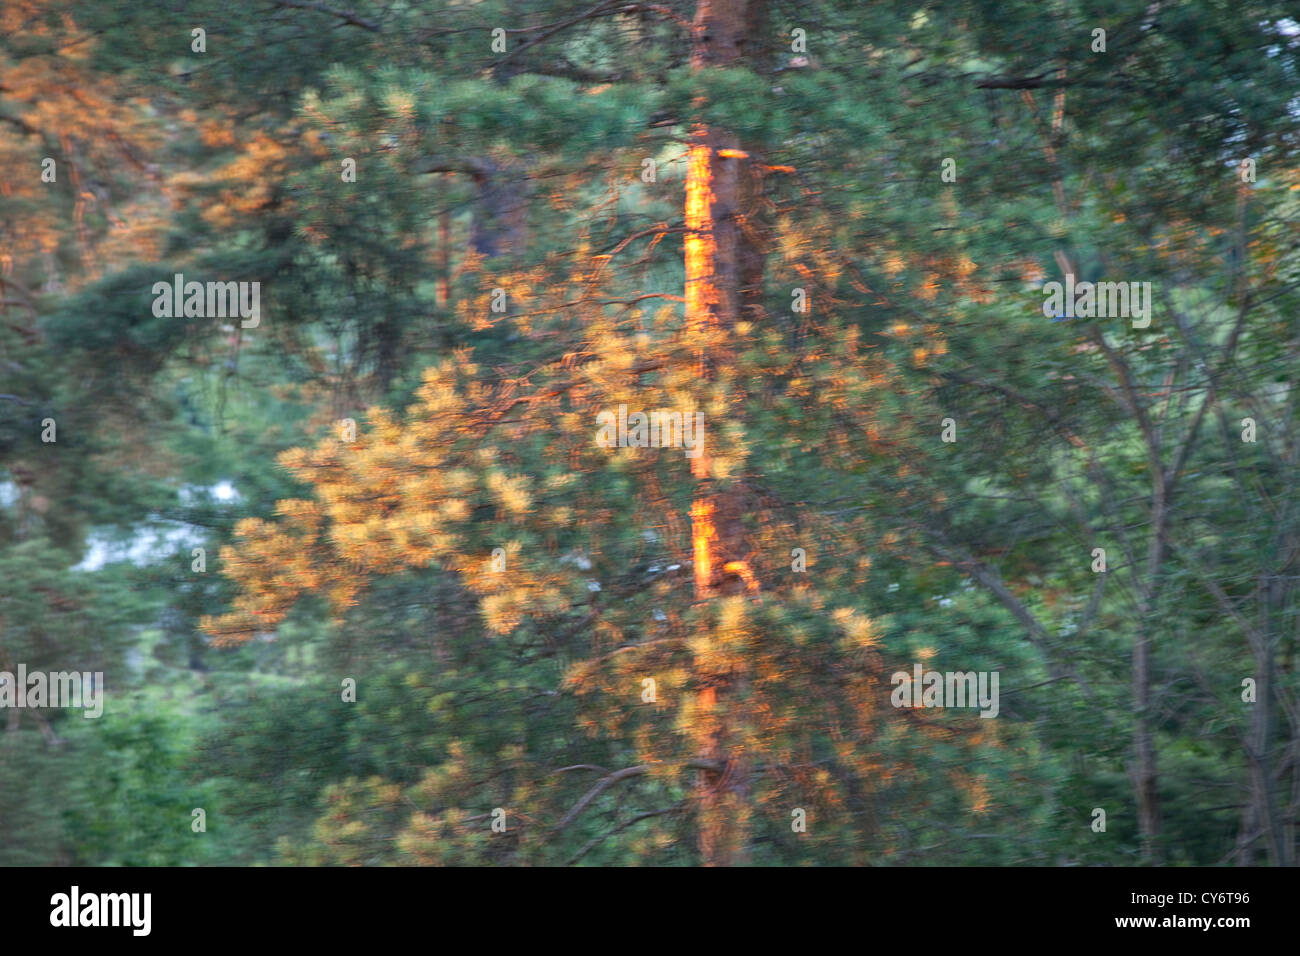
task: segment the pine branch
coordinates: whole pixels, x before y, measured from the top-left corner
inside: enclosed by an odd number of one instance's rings
[[[375,33],[381,32],[380,25],[373,21],[365,19],[350,11],[336,9],[312,0],[276,0],[277,7],[303,9],[321,13],[341,19],[347,24],[354,25]]]

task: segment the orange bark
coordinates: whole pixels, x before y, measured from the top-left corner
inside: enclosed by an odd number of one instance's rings
[[[729,362],[728,334],[739,319],[742,301],[757,294],[753,277],[761,258],[746,248],[741,206],[750,153],[728,132],[698,126],[689,152],[685,204],[685,299],[688,331],[701,346],[698,352],[699,374],[708,399],[719,369]],[[742,751],[732,743],[731,689],[740,677],[733,672],[717,673],[709,662],[697,661],[695,678],[698,684],[694,725],[700,757],[724,769],[701,771],[697,784],[699,844],[704,866],[743,863],[747,812],[746,776]],[[704,602],[758,588],[746,560],[739,485],[720,488],[712,475],[712,456],[707,445],[691,465],[697,486],[691,512],[696,601]],[[693,69],[732,65],[739,61],[755,3],[750,0],[698,0],[694,28]],[[713,399],[709,407],[727,406]]]

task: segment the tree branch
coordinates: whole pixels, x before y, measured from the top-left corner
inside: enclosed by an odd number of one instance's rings
[[[609,774],[597,782],[565,815],[554,828],[557,833],[569,826],[596,799],[607,790],[621,781],[647,774],[652,770],[654,765],[645,764],[622,769]],[[698,759],[689,761],[682,765],[686,768],[721,772],[725,766],[717,761]]]
[[[379,24],[371,20],[365,19],[350,11],[339,10],[313,0],[276,0],[276,5],[283,8],[291,8],[308,10],[321,13],[338,18],[349,24],[360,27],[374,33],[382,32]]]
[[[624,831],[643,820],[654,817],[681,812],[685,806],[684,802],[665,809],[644,812],[633,817],[603,834],[591,839],[572,857],[563,865],[568,866],[577,862],[591,850],[607,839]]]

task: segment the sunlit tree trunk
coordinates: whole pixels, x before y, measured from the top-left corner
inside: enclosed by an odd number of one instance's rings
[[[689,155],[685,205],[685,293],[688,330],[698,346],[699,377],[706,397],[719,387],[719,372],[732,361],[731,334],[748,301],[762,294],[762,257],[744,223],[752,204],[749,159],[738,138],[728,131],[700,126],[694,130]],[[700,853],[705,866],[728,865],[744,862],[748,811],[748,783],[742,748],[736,747],[733,699],[743,677],[732,664],[721,668],[711,663],[718,655],[709,654],[696,662],[697,695],[693,725],[701,759],[714,763],[719,769],[700,771],[697,789]],[[696,486],[691,515],[696,600],[702,603],[757,590],[758,585],[745,561],[747,553],[743,524],[742,483],[733,480],[724,487],[715,479],[710,443],[719,423],[708,420],[716,408],[734,406],[734,397],[725,402],[711,402],[706,414],[704,451],[691,462]],[[744,57],[747,36],[761,11],[758,0],[699,0],[694,23],[692,66],[696,71],[735,64]]]

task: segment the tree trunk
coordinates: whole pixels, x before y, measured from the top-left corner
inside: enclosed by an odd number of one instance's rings
[[[1135,764],[1133,772],[1143,862],[1149,864],[1160,864],[1162,855],[1159,843],[1161,824],[1157,754],[1152,726],[1152,633],[1155,626],[1154,615],[1158,597],[1164,559],[1167,550],[1168,484],[1161,471],[1158,447],[1153,447],[1153,492],[1152,529],[1148,547],[1145,581],[1136,581],[1138,596],[1137,632],[1132,653],[1132,681],[1135,714],[1134,733]]]
[[[1155,747],[1150,722],[1150,640],[1144,622],[1133,649],[1133,690],[1135,698],[1134,748],[1135,752],[1134,783],[1138,807],[1138,819],[1143,861],[1149,864],[1159,863],[1159,849],[1158,842],[1160,826],[1157,764]]]
[[[700,379],[706,395],[731,357],[730,335],[745,305],[761,297],[763,257],[744,221],[752,205],[750,159],[736,136],[724,130],[696,127],[689,152],[685,205],[685,293],[687,332],[700,345],[697,352]],[[742,748],[736,746],[735,693],[744,678],[733,666],[720,668],[697,662],[695,676],[698,687],[693,725],[700,757],[724,769],[700,771],[697,786],[699,847],[704,866],[744,863],[748,812],[748,783]],[[757,590],[757,582],[748,568],[744,525],[743,482],[733,481],[724,487],[713,477],[707,437],[701,454],[691,462],[696,488],[691,512],[695,597],[701,603]],[[761,12],[759,0],[698,0],[693,33],[692,66],[695,71],[736,64],[744,54],[746,35]],[[706,421],[705,437],[712,433],[713,424]]]
[[[429,155],[415,159],[410,170],[416,174],[457,173],[469,175],[475,184],[476,198],[472,211],[469,247],[486,258],[514,255],[522,252],[528,242],[527,207],[532,187],[526,162],[517,160],[499,162],[490,156],[456,157]]]

